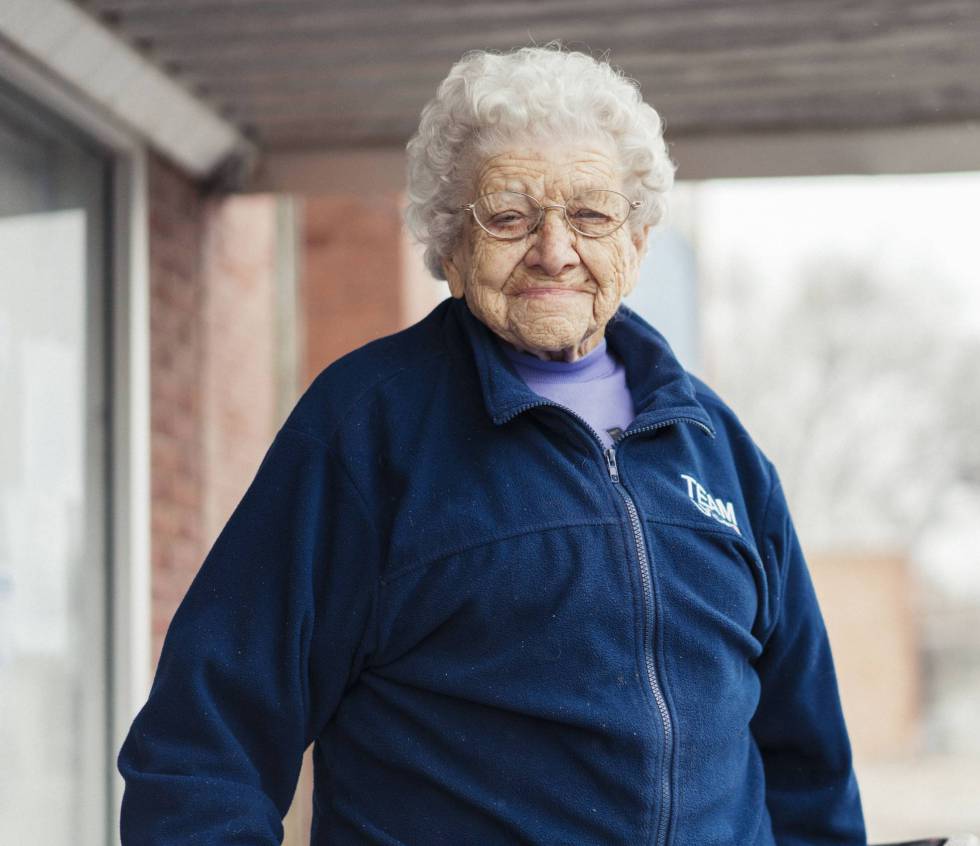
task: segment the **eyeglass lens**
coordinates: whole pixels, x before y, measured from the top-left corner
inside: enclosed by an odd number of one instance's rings
[[[479,224],[493,236],[504,239],[515,239],[523,237],[533,231],[539,224],[544,213],[541,205],[531,197],[521,193],[504,191],[490,193],[482,196],[473,204],[473,212]],[[612,233],[622,225],[632,209],[629,200],[623,195],[611,190],[597,189],[584,192],[571,199],[565,206],[568,223],[573,229],[586,236],[597,237]]]

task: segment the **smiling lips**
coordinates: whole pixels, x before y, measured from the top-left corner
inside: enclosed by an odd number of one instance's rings
[[[535,298],[559,295],[565,295],[582,293],[587,294],[592,293],[583,289],[564,286],[536,286],[519,291],[517,295],[523,297],[530,297]]]

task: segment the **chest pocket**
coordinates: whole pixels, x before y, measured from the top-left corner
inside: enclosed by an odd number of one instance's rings
[[[765,570],[757,550],[733,528],[705,521],[697,523],[651,520],[645,525],[654,577],[659,588],[665,627],[673,630],[678,640],[699,644],[711,654],[723,649],[752,662],[761,653],[761,629],[769,591]]]

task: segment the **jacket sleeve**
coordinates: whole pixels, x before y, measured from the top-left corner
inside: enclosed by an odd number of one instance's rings
[[[273,846],[283,839],[282,821],[293,796],[305,748],[321,731],[362,662],[373,612],[377,543],[367,508],[344,467],[318,439],[284,427],[267,451],[255,478],[213,546],[170,623],[148,700],[132,724],[117,759],[125,784],[120,823],[122,846],[233,846]]]
[[[770,590],[775,589],[775,616],[756,666],[761,686],[760,701],[750,728],[762,755],[766,780],[766,800],[778,846],[863,846],[866,842],[862,811],[829,643],[811,580],[776,471],[770,466],[772,481],[766,513],[763,556],[772,580]]]

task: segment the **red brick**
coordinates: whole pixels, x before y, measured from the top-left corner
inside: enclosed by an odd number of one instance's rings
[[[304,276],[302,288],[307,340],[306,381],[310,381],[325,366],[338,357],[372,339],[401,328],[400,287],[401,263],[401,230],[397,196],[393,194],[376,200],[342,196],[308,198],[304,205]]]
[[[209,543],[240,499],[273,435],[276,421],[275,290],[275,201],[270,197],[205,198],[198,186],[164,161],[152,156],[149,171],[150,278],[151,504],[151,581],[154,598],[152,627],[155,657],[174,610],[204,559]]]

